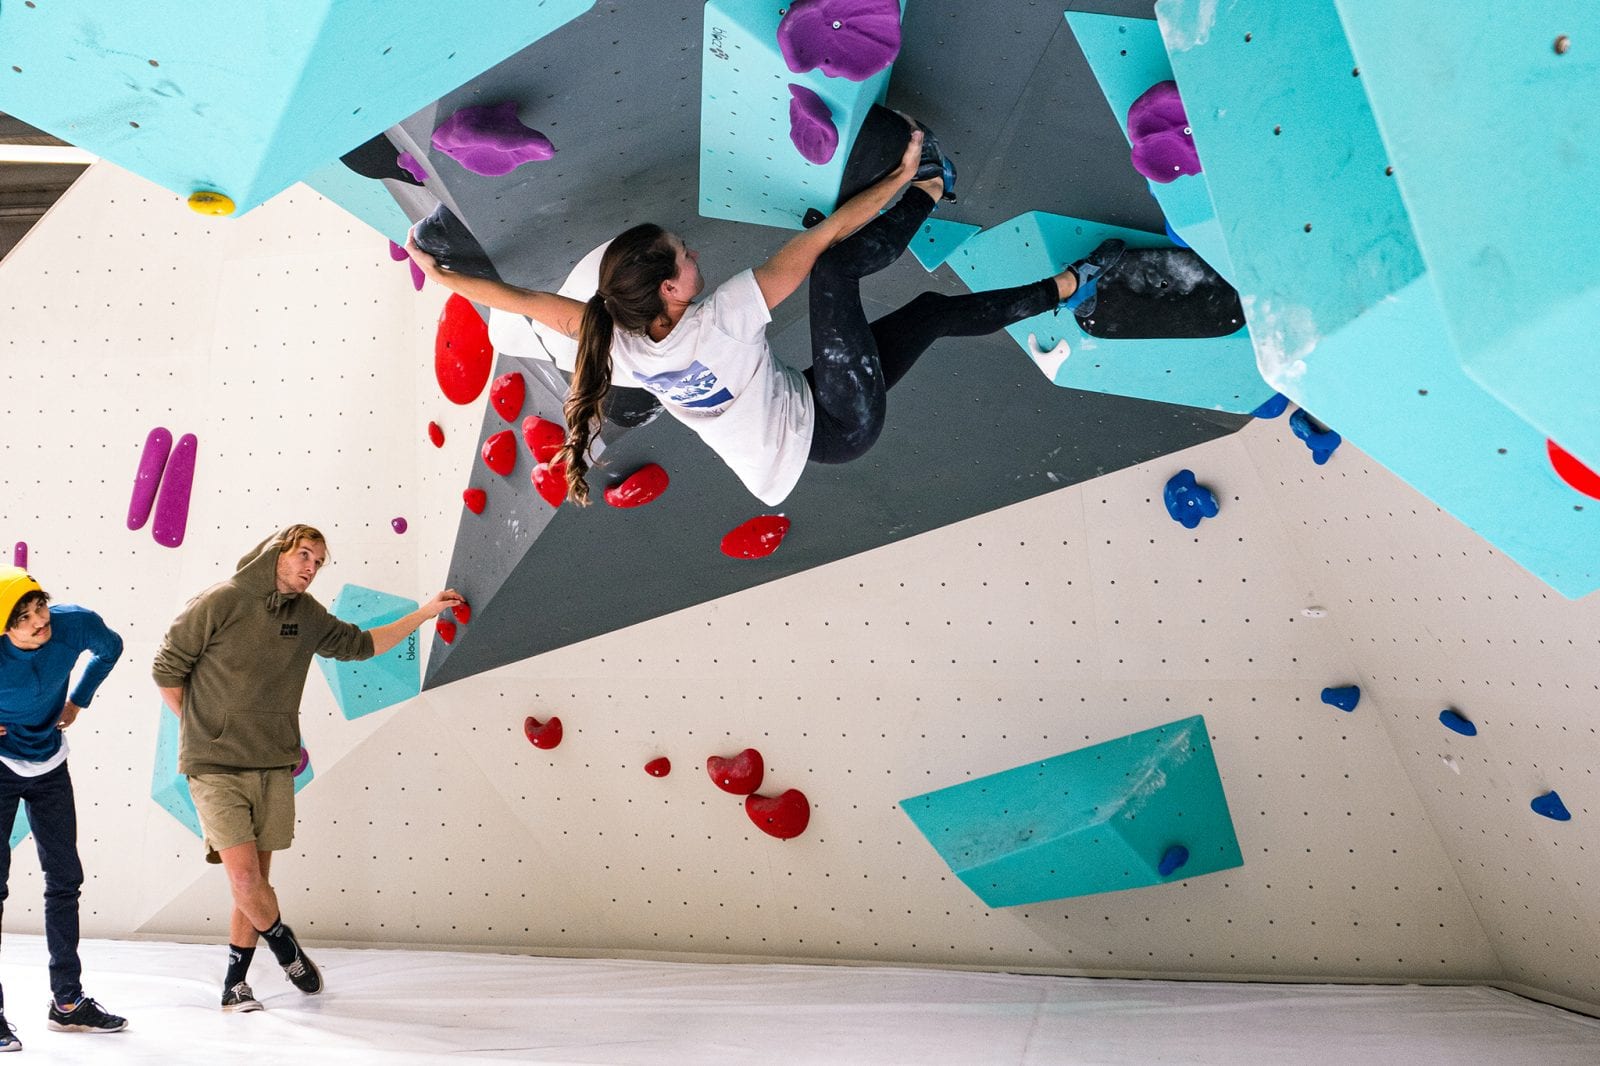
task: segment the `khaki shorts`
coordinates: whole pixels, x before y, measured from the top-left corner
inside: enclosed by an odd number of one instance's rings
[[[220,863],[219,851],[254,840],[258,851],[284,850],[292,844],[295,822],[295,803],[292,768],[191,775],[186,779],[202,827],[208,862]]]

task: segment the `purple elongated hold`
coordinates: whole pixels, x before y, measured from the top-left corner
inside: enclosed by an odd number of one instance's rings
[[[401,152],[397,158],[397,165],[409,173],[419,182],[425,182],[429,175],[413,154],[409,152]]]
[[[777,42],[791,72],[803,73],[820,68],[826,75],[861,82],[891,65],[901,48],[900,5],[898,0],[793,0],[777,28]]]
[[[391,240],[388,242],[391,259],[397,262],[409,260],[409,255],[404,248]]]
[[[170,431],[163,427],[156,427],[150,431],[144,445],[134,483],[127,518],[127,528],[131,530],[141,529],[149,519],[169,456],[174,441]]]
[[[197,437],[193,434],[186,434],[177,441],[167,465],[155,506],[152,536],[158,543],[171,548],[180,546],[185,536],[197,450]]]
[[[1131,106],[1128,113],[1128,134],[1132,147],[1132,164],[1140,174],[1157,183],[1168,183],[1181,176],[1196,174],[1202,170],[1182,100],[1175,82],[1170,80],[1157,83],[1144,92]]]
[[[421,291],[425,282],[425,276],[422,270],[415,261],[410,261],[409,266],[412,283],[415,291]]]
[[[828,106],[818,94],[804,86],[791,83],[789,89],[792,98],[789,109],[791,139],[800,154],[811,163],[821,165],[830,161],[838,147],[839,135]]]
[[[461,108],[433,132],[432,145],[474,173],[489,176],[502,176],[527,162],[549,160],[557,151],[546,136],[522,124],[518,117],[519,104],[515,101],[505,101],[498,104]]]
[[[13,554],[13,565],[18,568],[26,570],[28,562],[28,547],[27,543],[23,541],[19,541],[14,545]]]

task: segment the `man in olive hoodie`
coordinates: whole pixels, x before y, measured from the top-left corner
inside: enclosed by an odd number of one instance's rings
[[[273,534],[240,560],[236,575],[194,597],[171,626],[158,651],[152,672],[164,701],[181,719],[178,770],[187,776],[211,860],[224,865],[233,895],[228,966],[222,996],[222,1010],[236,1012],[262,1010],[245,979],[258,937],[264,938],[291,982],[305,994],[321,992],[323,978],[281,919],[278,901],[268,879],[272,851],[288,848],[295,828],[293,778],[300,756],[299,706],[312,655],[359,661],[390,650],[424,622],[465,601],[452,590],[444,590],[406,617],[366,632],[335,617],[305,592],[327,558],[326,538],[312,526],[291,525]]]

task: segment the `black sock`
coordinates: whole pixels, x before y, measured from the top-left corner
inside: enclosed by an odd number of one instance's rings
[[[286,966],[293,962],[299,954],[298,945],[291,930],[281,922],[281,914],[268,929],[257,931],[266,942],[279,964]]]
[[[224,989],[230,989],[235,985],[245,980],[255,950],[255,946],[247,947],[241,947],[229,943],[228,966],[224,981]]]

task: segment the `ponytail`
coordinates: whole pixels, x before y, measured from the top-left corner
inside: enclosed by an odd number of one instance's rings
[[[579,327],[577,357],[564,409],[568,437],[551,462],[565,464],[568,499],[585,506],[590,500],[585,476],[590,468],[590,448],[603,416],[603,404],[611,386],[612,373],[611,348],[616,329],[643,335],[666,310],[659,290],[662,283],[677,276],[676,250],[662,227],[647,223],[632,227],[613,239],[600,259],[598,292],[586,302]]]
[[[593,435],[601,419],[603,403],[610,388],[612,372],[611,353],[614,324],[603,297],[597,293],[585,305],[579,329],[578,349],[573,376],[564,408],[567,431],[566,440],[551,463],[565,463],[568,498],[580,505],[588,505],[589,493],[585,476],[590,466],[590,452]]]

